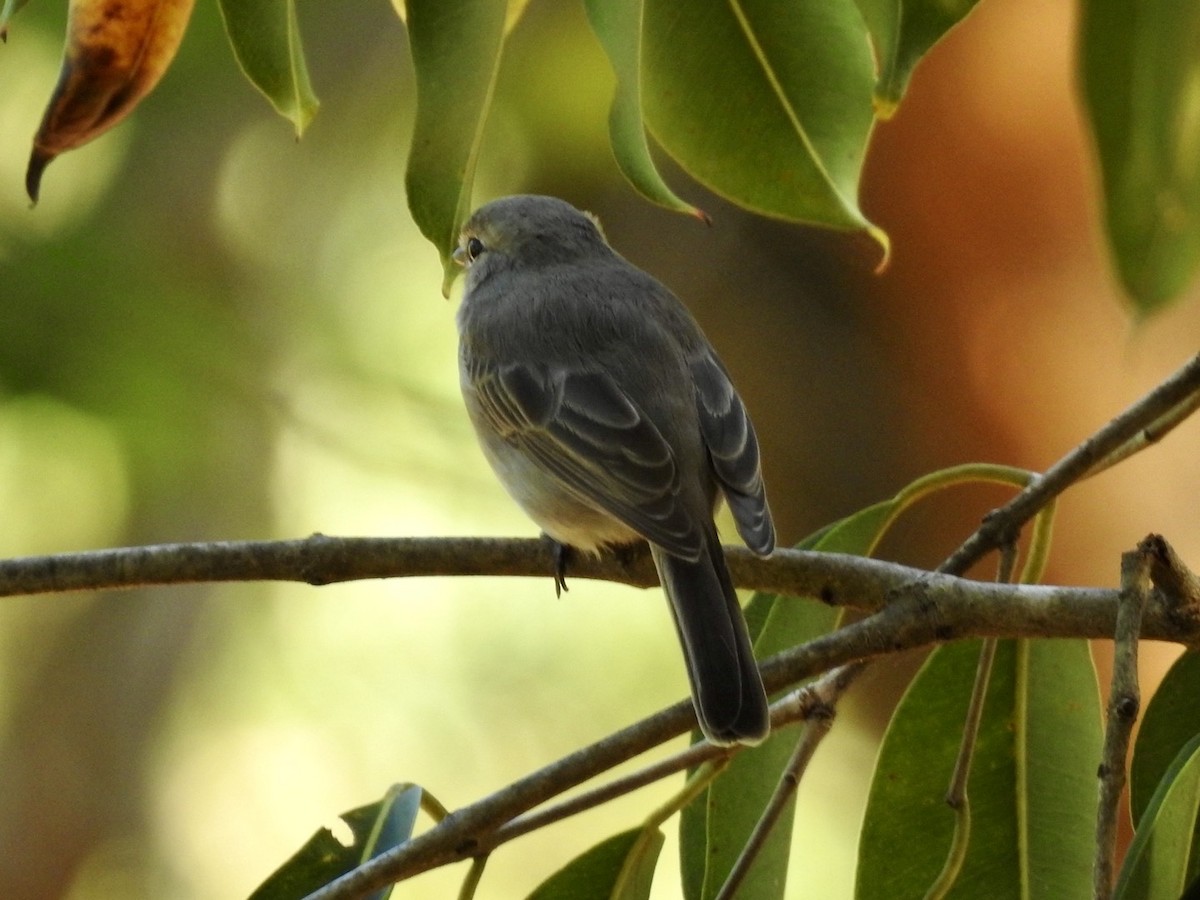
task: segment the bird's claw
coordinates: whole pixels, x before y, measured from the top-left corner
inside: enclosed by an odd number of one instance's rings
[[[561,598],[562,593],[569,590],[565,579],[568,560],[572,549],[567,545],[543,534],[543,538],[551,543],[554,562],[554,569],[553,573],[556,597]]]

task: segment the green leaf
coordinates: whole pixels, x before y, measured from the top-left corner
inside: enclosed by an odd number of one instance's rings
[[[12,18],[29,0],[4,0],[3,6],[0,6],[0,40],[7,40],[8,25]]]
[[[408,204],[417,226],[438,250],[444,271],[443,291],[446,295],[458,269],[451,256],[462,226],[470,212],[471,190],[486,116],[494,90],[501,55],[508,4],[503,0],[406,0],[406,17],[417,88],[415,125],[406,174]]]
[[[950,897],[1089,898],[1096,794],[1095,775],[1102,737],[1095,675],[1086,641],[1000,641],[991,678],[968,789],[974,824],[966,859]],[[921,896],[940,873],[954,828],[954,814],[943,802],[959,746],[966,707],[974,678],[980,641],[949,644],[934,651],[907,691],[888,728],[876,766],[860,842],[856,897]]]
[[[712,898],[721,887],[766,806],[793,751],[796,738],[795,728],[773,734],[761,746],[738,755],[702,796],[683,810],[680,826],[680,847],[685,896],[693,900]],[[756,593],[744,611],[757,656],[764,657],[832,631],[838,623],[841,611],[815,600]],[[739,900],[763,900],[782,897],[789,860],[794,803],[784,812],[738,893]],[[881,528],[889,521],[893,503],[889,501],[871,506],[818,532],[796,546],[800,549],[865,554],[875,545]]]
[[[712,190],[755,212],[845,230],[867,230],[886,248],[886,236],[866,220],[856,204],[860,173],[874,118],[872,107],[873,64],[863,19],[852,0],[781,4],[767,0],[697,0],[688,4],[671,0],[644,0],[642,85],[644,114],[652,135],[692,176]]]
[[[292,122],[299,138],[317,113],[319,102],[312,90],[302,48],[294,0],[219,0],[219,6],[237,62],[250,82],[266,96],[278,113]]]
[[[529,0],[507,0],[505,31],[506,35],[513,30],[521,19],[528,4]],[[394,9],[401,20],[407,24],[407,11],[405,7],[406,0],[391,0]]]
[[[1118,879],[1114,897],[1130,900],[1176,900],[1200,875],[1200,856],[1197,852],[1197,814],[1200,809],[1200,734],[1182,747],[1165,773],[1145,810]]]
[[[639,827],[613,836],[583,853],[547,879],[530,895],[529,900],[646,900],[650,894],[654,870],[664,841],[663,833],[657,829],[648,832]]]
[[[1200,733],[1200,707],[1195,700],[1200,694],[1200,654],[1193,651],[1180,655],[1167,673],[1147,706],[1138,732],[1130,773],[1130,810],[1135,826],[1140,828],[1143,816],[1158,786],[1183,747]]]
[[[251,895],[250,900],[297,900],[304,897],[373,857],[410,839],[424,791],[415,785],[396,785],[378,802],[357,808],[342,814],[341,818],[351,829],[353,840],[349,845],[343,844],[326,828],[319,829],[303,847],[273,873]],[[391,892],[391,888],[369,895],[372,900],[384,900]]]
[[[665,207],[692,215],[707,222],[707,214],[677,197],[662,178],[651,157],[643,122],[640,77],[641,64],[643,0],[585,0],[585,6],[590,23],[608,57],[617,78],[617,87],[609,118],[610,138],[618,166],[630,183],[648,199]]]
[[[1081,4],[1080,47],[1081,82],[1102,172],[1106,227],[1117,271],[1138,312],[1147,315],[1173,300],[1191,281],[1200,262],[1200,58],[1200,5],[1190,0],[1086,0]]]
[[[903,97],[913,70],[921,59],[945,34],[974,8],[978,0],[856,0],[870,31],[879,70],[875,91],[876,108],[882,118],[890,118]]]

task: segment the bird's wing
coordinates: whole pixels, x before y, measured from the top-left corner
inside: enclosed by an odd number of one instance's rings
[[[759,447],[754,430],[742,401],[721,363],[709,350],[692,360],[691,371],[695,387],[701,432],[708,450],[713,470],[733,514],[738,531],[749,548],[759,554],[768,554],[774,549],[775,533],[761,474]]]
[[[680,501],[680,475],[673,450],[654,424],[608,373],[555,366],[517,363],[498,366],[470,365],[468,374],[483,413],[503,439],[519,448],[568,490],[606,512],[669,553],[693,560],[700,557],[704,534]]]

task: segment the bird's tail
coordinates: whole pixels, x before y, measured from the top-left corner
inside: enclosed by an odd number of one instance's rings
[[[653,557],[670,604],[684,653],[696,714],[702,730],[709,740],[721,745],[760,743],[769,733],[767,700],[745,623],[715,529],[707,535],[704,551],[695,563],[670,555],[652,545]]]

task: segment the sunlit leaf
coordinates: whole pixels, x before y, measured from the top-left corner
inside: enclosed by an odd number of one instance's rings
[[[1102,174],[1106,229],[1120,279],[1139,313],[1150,313],[1177,297],[1195,276],[1200,256],[1200,86],[1200,5],[1190,0],[1086,0],[1081,4],[1080,53],[1081,80]]]
[[[864,218],[856,202],[861,168],[874,117],[872,106],[873,64],[863,19],[852,0],[783,4],[760,0],[699,0],[685,4],[670,0],[646,0],[644,10],[642,100],[648,128],[669,154],[702,184],[744,207],[766,215],[848,230],[868,230],[883,245],[887,239]]]
[[[301,135],[316,114],[319,104],[311,85],[302,47],[294,0],[219,0],[219,6],[234,53],[240,67],[252,84],[265,95],[277,112],[293,123],[297,136]]]
[[[157,84],[174,59],[190,19],[195,0],[124,0],[116,16],[105,2],[73,2],[69,8],[66,43],[60,77],[33,142],[33,147],[26,175],[26,189],[31,199],[36,202],[44,169],[59,154],[86,144],[122,121]]]
[[[875,92],[876,109],[886,119],[892,115],[903,97],[913,70],[923,57],[945,34],[974,8],[978,0],[856,0],[870,31],[879,69]]]
[[[507,0],[507,9],[505,21],[505,33],[510,32],[519,22],[530,0]],[[391,0],[392,5],[401,21],[407,22],[407,11],[405,7],[405,0]]]
[[[1130,810],[1135,826],[1140,827],[1143,815],[1160,783],[1182,748],[1200,732],[1200,705],[1196,702],[1200,694],[1200,653],[1189,651],[1176,660],[1149,701],[1139,728],[1130,770]]]
[[[586,851],[551,876],[530,895],[529,900],[646,900],[650,894],[655,866],[665,838],[658,829],[648,832],[639,828],[615,835]]]
[[[1120,873],[1115,895],[1122,900],[1177,900],[1200,876],[1197,827],[1200,808],[1200,734],[1182,747],[1164,774],[1144,812]]]
[[[647,198],[668,208],[706,219],[706,215],[695,207],[678,198],[662,178],[652,158],[646,137],[642,111],[640,74],[641,66],[643,0],[584,0],[590,23],[606,53],[617,77],[617,87],[609,118],[610,139],[619,168],[632,185]]]
[[[1095,774],[1102,739],[1099,697],[1086,641],[1001,641],[998,647],[969,782],[973,829],[966,859],[950,897],[1090,898],[1096,793]],[[960,740],[981,644],[975,641],[941,646],[931,656],[908,689],[887,730],[873,778],[860,844],[856,896],[862,898],[923,896],[941,870],[954,828],[954,815],[944,801]]]
[[[470,211],[471,191],[484,124],[498,72],[507,11],[505,0],[406,0],[407,22],[417,88],[416,118],[406,176],[408,203],[416,225],[438,250],[444,270],[443,290],[446,294],[458,270],[451,257],[460,230]]]
[[[409,839],[421,806],[422,789],[414,785],[396,785],[379,801],[344,813],[340,816],[352,832],[353,841],[343,845],[328,828],[318,829],[306,844],[279,868],[251,895],[250,900],[299,900],[375,856]],[[388,889],[370,895],[371,900],[384,900],[392,892]]]

